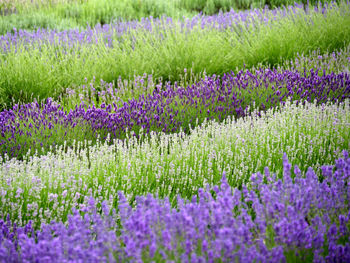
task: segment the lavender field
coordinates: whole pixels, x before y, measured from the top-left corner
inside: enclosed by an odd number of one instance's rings
[[[245,3],[238,1],[159,1],[102,1],[99,7],[95,0],[17,1],[1,4],[0,44],[0,262],[350,262],[350,2],[313,2],[308,4],[270,1],[263,8],[253,0]],[[21,15],[32,22],[4,30]],[[35,20],[50,15],[55,22],[43,26]]]

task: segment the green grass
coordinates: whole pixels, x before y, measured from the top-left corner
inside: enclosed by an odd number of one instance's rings
[[[180,133],[168,135],[164,134],[154,134],[149,138],[144,138],[141,142],[132,136],[124,141],[116,141],[111,145],[106,141],[93,145],[89,142],[79,143],[76,147],[67,149],[63,146],[58,147],[56,155],[51,152],[44,156],[31,156],[24,162],[14,159],[8,160],[0,165],[0,188],[7,190],[0,193],[0,207],[3,215],[9,214],[12,220],[20,225],[32,219],[36,225],[53,220],[65,221],[73,203],[86,205],[90,196],[95,197],[97,201],[108,200],[109,205],[117,205],[117,190],[124,190],[129,201],[133,201],[135,196],[150,193],[156,194],[160,197],[169,197],[174,205],[177,195],[188,198],[197,193],[198,188],[211,184],[218,184],[225,170],[230,185],[238,187],[243,183],[248,183],[252,173],[259,171],[263,172],[266,166],[277,173],[277,177],[282,176],[282,156],[285,151],[290,162],[298,166],[304,173],[310,165],[320,176],[320,166],[326,164],[332,164],[341,154],[342,150],[350,148],[350,106],[348,101],[339,105],[327,105],[317,106],[308,103],[304,106],[287,103],[285,107],[277,110],[272,109],[258,118],[254,113],[251,117],[242,118],[235,121],[229,118],[224,123],[210,122],[193,129],[190,135]]]
[[[251,68],[259,64],[274,66],[284,61],[293,59],[298,53],[306,53],[318,49],[321,53],[342,48],[350,43],[350,12],[348,6],[344,3],[328,11],[327,16],[311,11],[307,15],[303,14],[290,15],[270,22],[266,25],[260,23],[247,29],[243,27],[230,27],[225,30],[195,27],[190,33],[182,32],[179,24],[172,28],[162,29],[155,29],[152,33],[138,29],[122,36],[113,38],[114,48],[107,48],[104,40],[100,39],[97,44],[86,44],[68,48],[60,46],[42,45],[40,50],[36,47],[30,46],[25,49],[20,44],[17,48],[19,52],[12,51],[6,54],[1,54],[0,61],[0,94],[4,104],[8,106],[14,102],[30,102],[34,98],[42,99],[49,97],[58,98],[66,88],[76,87],[85,83],[84,78],[91,80],[95,76],[97,80],[102,79],[107,82],[117,81],[119,77],[127,79],[135,75],[152,74],[155,79],[160,77],[164,80],[179,81],[183,76],[184,68],[190,69],[195,76],[205,71],[208,75],[215,74],[221,74],[241,67]],[[159,39],[162,33],[163,39]]]

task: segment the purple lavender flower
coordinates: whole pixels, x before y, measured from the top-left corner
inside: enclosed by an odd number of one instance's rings
[[[38,102],[19,106],[15,105],[11,110],[6,110],[0,113],[0,155],[6,152],[9,157],[21,157],[26,154],[29,148],[34,146],[41,154],[41,147],[45,148],[43,154],[55,145],[63,144],[63,140],[57,141],[61,137],[55,134],[65,133],[64,141],[69,138],[95,140],[99,137],[105,140],[109,135],[111,139],[117,138],[124,139],[126,130],[135,132],[135,136],[141,136],[141,129],[145,135],[152,131],[169,133],[183,130],[188,133],[190,128],[202,123],[205,119],[221,121],[228,116],[242,117],[248,114],[254,109],[264,110],[284,104],[287,99],[310,102],[316,100],[320,104],[328,101],[339,102],[350,97],[350,77],[349,73],[329,74],[319,76],[317,71],[312,70],[303,74],[293,71],[285,71],[280,73],[276,70],[260,69],[253,73],[249,71],[241,71],[236,74],[228,73],[221,76],[206,76],[198,82],[188,87],[168,86],[163,89],[155,89],[151,94],[145,95],[117,104],[113,101],[102,101],[100,108],[84,102],[68,112],[60,105],[49,99],[40,106]],[[278,87],[276,93],[274,87]]]
[[[119,217],[115,212],[111,213],[106,203],[102,203],[102,215],[97,212],[99,204],[90,198],[88,208],[80,211],[74,210],[66,225],[60,222],[42,226],[36,233],[30,223],[23,227],[11,223],[9,218],[0,222],[0,261],[13,262],[24,262],[33,261],[37,262],[96,261],[107,261],[111,262],[124,261],[160,260],[171,261],[180,259],[185,262],[202,262],[229,261],[250,262],[254,261],[269,262],[283,262],[291,260],[325,262],[346,262],[350,260],[350,218],[348,186],[350,182],[350,160],[346,151],[343,158],[336,161],[335,172],[324,174],[324,179],[321,183],[311,169],[306,176],[295,173],[293,181],[290,172],[291,164],[284,157],[284,180],[261,182],[261,173],[252,178],[252,188],[243,186],[241,191],[231,188],[223,176],[221,187],[212,187],[216,194],[214,199],[209,186],[206,191],[199,189],[198,198],[194,197],[192,201],[186,201],[179,197],[177,209],[172,208],[168,199],[162,200],[149,195],[136,198],[136,207],[132,209],[121,192],[119,195]],[[120,223],[115,220],[118,216]]]

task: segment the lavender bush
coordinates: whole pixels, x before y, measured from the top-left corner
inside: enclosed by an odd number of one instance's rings
[[[262,69],[253,74],[249,71],[241,71],[236,74],[231,73],[220,76],[206,76],[200,81],[185,88],[167,83],[162,87],[160,83],[147,95],[140,95],[139,98],[122,101],[118,96],[118,90],[105,83],[106,89],[98,93],[91,87],[85,87],[79,95],[69,95],[68,101],[80,100],[80,104],[68,112],[60,105],[49,99],[40,105],[36,103],[15,106],[10,110],[6,110],[0,113],[0,155],[21,158],[30,150],[42,154],[65,142],[72,147],[73,140],[77,141],[86,139],[96,141],[97,137],[105,140],[109,134],[111,139],[125,139],[127,129],[137,136],[148,134],[152,131],[169,133],[184,130],[187,134],[191,128],[207,119],[221,121],[230,116],[237,118],[244,116],[255,109],[264,110],[284,104],[286,100],[291,99],[297,103],[314,102],[323,103],[328,101],[341,102],[350,97],[350,75],[346,73],[318,75],[317,71],[311,70],[307,73],[288,71],[280,73],[276,70]],[[138,90],[147,89],[140,79],[141,85]],[[97,108],[95,102],[101,104]]]
[[[190,32],[198,27],[203,29],[208,28],[223,30],[231,27],[234,25],[246,24],[247,29],[252,24],[262,22],[266,23],[269,19],[274,20],[291,13],[304,13],[303,6],[296,5],[294,6],[289,6],[288,9],[276,9],[270,10],[266,8],[264,9],[247,10],[238,12],[233,10],[229,12],[221,13],[211,16],[207,16],[199,14],[196,16],[188,18],[185,17],[181,20],[163,16],[158,18],[148,17],[141,18],[140,21],[135,20],[127,21],[122,20],[102,25],[98,24],[93,27],[89,26],[83,30],[79,29],[73,29],[61,31],[42,28],[34,30],[26,30],[13,28],[13,31],[0,36],[0,44],[3,54],[14,50],[17,52],[21,46],[39,48],[47,45],[70,47],[78,45],[93,44],[103,40],[108,47],[113,48],[113,39],[127,35],[133,30],[139,30],[149,32],[156,32],[159,36],[163,31],[170,30],[175,30],[178,25],[181,30],[179,33],[183,31]],[[324,6],[323,13],[327,10],[328,4]]]
[[[318,70],[320,74],[327,74],[345,72],[350,73],[350,45],[345,48],[333,52],[329,52],[321,53],[320,50],[315,50],[307,54],[298,54],[293,60],[287,61],[278,66],[277,69],[282,72],[286,70],[297,71],[301,72],[306,71],[307,73],[311,69]]]
[[[99,261],[115,262],[119,261],[141,262],[146,261],[169,262],[235,262],[287,262],[304,261],[311,262],[346,262],[350,260],[350,212],[349,208],[350,196],[350,158],[345,150],[344,157],[336,161],[334,166],[322,166],[324,180],[320,181],[311,167],[304,176],[296,165],[293,170],[285,154],[283,161],[283,180],[277,180],[266,167],[264,176],[260,173],[252,174],[250,187],[243,186],[241,190],[229,187],[225,173],[220,187],[200,189],[190,202],[178,197],[178,208],[172,208],[168,199],[162,200],[149,195],[137,197],[136,207],[132,210],[121,191],[119,194],[118,213],[111,211],[104,201],[100,206],[91,198],[87,207],[70,215],[67,224],[56,222],[42,226],[39,231],[35,231],[30,223],[23,227],[12,224],[9,219],[0,222],[0,260],[8,262],[70,262],[81,260],[86,262]],[[117,216],[120,220],[119,224],[115,221]]]
[[[285,151],[292,162],[298,165],[303,174],[311,165],[317,175],[321,177],[321,166],[334,163],[336,158],[340,158],[342,150],[350,148],[350,106],[348,100],[343,103],[318,105],[307,103],[297,106],[288,102],[279,109],[270,109],[259,116],[258,112],[238,119],[228,118],[221,123],[210,121],[195,127],[187,136],[184,132],[169,134],[152,132],[149,137],[140,140],[133,136],[129,137],[125,140],[103,141],[98,140],[95,145],[90,141],[79,142],[74,147],[66,149],[62,146],[55,148],[55,154],[51,151],[41,156],[35,154],[22,161],[15,159],[0,159],[0,210],[4,217],[9,214],[12,221],[18,225],[24,225],[31,219],[35,227],[53,220],[65,222],[72,208],[81,209],[87,206],[90,195],[100,202],[105,200],[109,206],[117,206],[117,191],[122,190],[125,194],[128,201],[134,202],[136,196],[148,193],[157,194],[159,198],[167,197],[175,206],[177,194],[188,199],[208,183],[212,185],[219,184],[224,170],[230,185],[236,188],[244,184],[249,185],[249,176],[256,171],[263,172],[266,166],[275,171],[278,178],[282,178],[282,167],[281,156]]]

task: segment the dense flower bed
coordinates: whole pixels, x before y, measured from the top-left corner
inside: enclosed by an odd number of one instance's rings
[[[35,231],[30,223],[23,227],[17,226],[9,220],[0,222],[0,260],[8,262],[57,262],[80,261],[87,262],[104,261],[115,262],[121,260],[135,262],[146,260],[186,262],[214,262],[220,259],[224,262],[232,262],[237,260],[241,262],[282,262],[287,260],[323,262],[348,262],[350,258],[350,159],[345,150],[344,157],[336,161],[335,166],[322,166],[323,178],[320,182],[311,167],[304,176],[296,165],[293,170],[285,155],[283,159],[283,180],[276,180],[266,167],[264,175],[257,173],[252,176],[250,188],[243,186],[241,190],[230,188],[224,175],[221,186],[198,190],[198,196],[193,196],[191,203],[178,197],[178,208],[172,208],[168,200],[160,200],[150,195],[137,198],[136,208],[132,209],[121,192],[119,194],[119,212],[111,211],[105,202],[98,204],[91,198],[88,206],[79,211],[75,210],[69,217],[66,225],[59,222],[43,225],[39,231]]]
[[[131,203],[137,195],[156,194],[161,198],[168,197],[172,204],[176,204],[176,199],[178,194],[187,199],[197,193],[198,189],[208,184],[215,185],[220,183],[221,175],[225,170],[230,186],[237,187],[249,183],[251,174],[258,171],[263,172],[265,167],[272,169],[278,178],[282,177],[281,153],[286,152],[293,163],[299,166],[301,172],[306,172],[309,166],[314,168],[316,175],[321,176],[321,166],[332,163],[341,156],[343,150],[349,149],[350,141],[349,125],[350,121],[350,105],[348,100],[342,103],[318,105],[307,103],[297,106],[288,102],[282,107],[264,112],[254,112],[250,115],[238,119],[228,118],[222,122],[210,121],[196,127],[189,134],[179,133],[169,134],[153,132],[142,140],[132,136],[125,140],[101,141],[92,142],[86,140],[71,147],[59,146],[44,155],[35,154],[27,157],[22,161],[15,159],[0,159],[0,210],[5,215],[9,214],[11,220],[19,225],[26,224],[30,219],[36,227],[53,220],[65,222],[72,208],[80,208],[86,206],[90,195],[99,201],[108,200],[108,205],[117,205],[117,191],[123,191]]]
[[[265,110],[285,103],[288,99],[294,100],[300,103],[311,102],[315,100],[319,103],[330,101],[335,102],[340,102],[350,97],[350,75],[346,73],[320,75],[313,69],[303,74],[296,71],[284,71],[280,73],[276,70],[260,69],[253,73],[249,71],[242,71],[236,74],[231,73],[220,76],[207,76],[197,83],[187,87],[182,87],[166,85],[164,90],[156,89],[150,94],[126,101],[118,101],[117,95],[113,89],[109,89],[103,96],[99,95],[100,99],[106,98],[98,108],[90,104],[95,95],[93,90],[82,93],[82,103],[74,109],[68,112],[60,105],[49,99],[44,104],[34,103],[13,107],[11,110],[0,112],[0,155],[21,158],[30,150],[46,151],[66,141],[90,139],[94,140],[98,137],[104,140],[109,133],[112,138],[125,138],[125,130],[132,131],[138,136],[141,129],[146,135],[152,131],[173,132],[178,132],[182,129],[187,133],[191,127],[202,123],[206,119],[221,121],[228,116],[242,117],[254,109]]]
[[[267,9],[222,13],[212,16],[199,15],[190,19],[145,18],[140,21],[121,21],[84,30],[53,31],[41,29],[32,32],[15,29],[0,39],[0,262],[350,262],[350,73],[350,11],[348,2],[318,4],[315,8],[299,5],[271,10]]]

